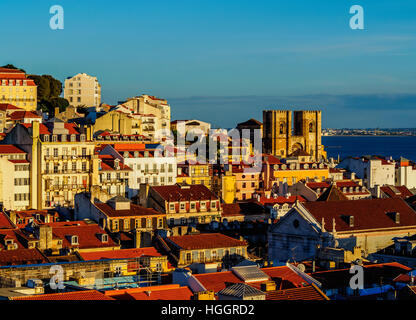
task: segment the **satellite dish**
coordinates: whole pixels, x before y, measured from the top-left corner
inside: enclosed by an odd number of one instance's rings
[[[302,272],[305,272],[306,268],[304,264],[300,264],[296,267]]]

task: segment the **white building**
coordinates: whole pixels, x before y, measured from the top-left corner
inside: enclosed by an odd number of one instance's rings
[[[379,186],[388,185],[395,185],[395,162],[392,160],[388,160],[373,156],[375,157],[367,157],[355,158],[351,157],[344,160],[340,163],[338,167],[344,168],[350,171],[355,173],[358,178],[363,180],[364,185],[368,188],[373,188],[377,185]]]
[[[156,152],[155,145],[133,144],[118,144],[114,145],[108,145],[101,151],[100,155],[110,155],[117,159],[132,170],[130,173],[127,190],[127,196],[131,198],[138,195],[140,187],[140,184],[147,184],[151,186],[155,186],[172,185],[176,183],[177,167],[177,161],[175,157],[158,157]]]
[[[413,189],[416,188],[416,165],[408,160],[403,158],[401,158],[397,164],[396,169],[396,178],[395,185],[398,186],[405,186],[409,189]]]
[[[70,105],[77,106],[84,105],[88,107],[94,106],[97,107],[101,104],[101,86],[98,81],[96,77],[91,76],[84,73],[80,73],[72,77],[66,78],[64,85],[64,98],[69,101]]]
[[[30,175],[30,164],[27,158],[27,154],[23,151],[15,146],[11,145],[0,145],[0,201],[6,210],[25,210],[29,208],[30,202],[30,191],[29,187]]]

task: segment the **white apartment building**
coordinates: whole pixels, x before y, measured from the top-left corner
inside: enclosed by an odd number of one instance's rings
[[[416,188],[416,164],[412,163],[408,160],[403,158],[401,158],[398,163],[396,167],[396,178],[395,185],[398,186],[405,186],[409,189],[413,189]]]
[[[353,157],[345,159],[340,163],[338,167],[344,168],[352,172],[356,173],[357,177],[363,180],[364,185],[368,188],[374,188],[377,184],[378,186],[391,185],[395,185],[395,161],[391,160],[387,160],[382,158],[376,157],[363,157],[359,158]]]
[[[127,99],[128,100],[122,104],[125,106],[133,110],[133,113],[137,114],[148,115],[153,115],[156,117],[156,121],[154,125],[154,130],[164,129],[170,131],[171,115],[171,110],[170,106],[165,99],[161,99],[148,95],[144,94],[140,96]],[[146,131],[142,133],[146,136]]]
[[[79,106],[84,105],[88,107],[92,107],[93,106],[98,107],[101,103],[101,87],[96,77],[91,76],[84,73],[80,73],[72,77],[66,79],[64,85],[64,98],[67,99],[72,106]]]
[[[29,186],[30,182],[30,164],[27,158],[27,153],[13,145],[0,145],[0,201],[6,210],[25,210],[29,208],[30,204],[30,190]]]
[[[177,161],[175,157],[161,157],[155,156],[156,151],[154,147],[147,147],[143,144],[117,144],[115,145],[108,145],[99,153],[102,155],[110,155],[117,159],[122,163],[131,169],[128,182],[127,191],[127,197],[130,198],[137,196],[140,189],[140,184],[147,184],[151,186],[155,186],[172,185],[176,183],[177,167]]]

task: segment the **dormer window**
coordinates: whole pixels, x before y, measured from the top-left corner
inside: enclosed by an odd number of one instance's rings
[[[72,134],[70,139],[72,139],[69,141],[74,142],[76,141],[76,135],[74,134]]]
[[[85,142],[86,138],[85,134],[81,134],[80,136],[80,140],[81,142]]]
[[[211,203],[211,209],[216,209],[216,203],[217,202],[213,201]]]
[[[125,151],[123,155],[124,158],[128,158],[129,156],[129,152]]]
[[[66,142],[67,140],[67,136],[65,135],[61,135],[61,140],[62,142]]]
[[[52,142],[57,142],[57,135],[52,135]]]
[[[137,151],[134,152],[134,157],[137,158],[139,157],[139,152]]]
[[[71,237],[71,245],[77,245],[79,244],[78,240],[78,236],[74,235]]]
[[[400,213],[398,212],[387,212],[387,214],[396,224],[400,224]]]
[[[108,235],[106,234],[101,234],[101,242],[106,243],[108,242]]]
[[[50,138],[49,140],[49,135],[43,135],[44,139],[45,142],[49,142]]]

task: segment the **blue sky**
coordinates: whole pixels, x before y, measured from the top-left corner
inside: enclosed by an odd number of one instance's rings
[[[58,0],[52,1],[4,1],[0,1],[0,26],[2,33],[0,64],[12,63],[33,74],[50,74],[62,80],[81,71],[97,76],[102,86],[103,101],[112,104],[131,96],[147,93],[166,98],[171,102],[173,119],[196,118],[211,122],[217,126],[232,127],[237,123],[253,117],[261,120],[261,110],[274,108],[323,109],[324,127],[413,127],[416,114],[416,0],[300,1],[259,0],[187,1],[103,1]],[[54,31],[49,28],[49,8],[57,3],[64,8],[65,29]],[[350,30],[349,25],[349,8],[356,3],[364,8],[365,30]]]

